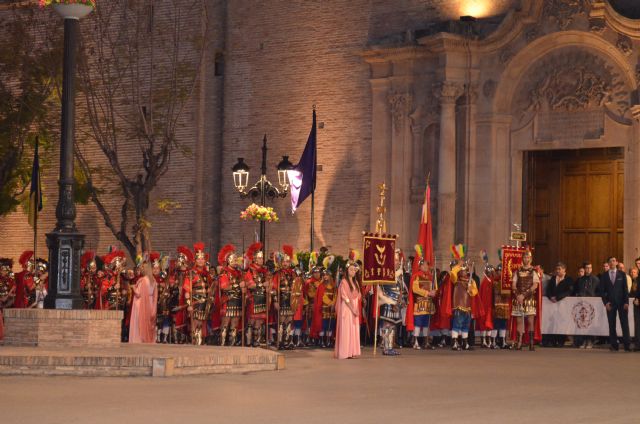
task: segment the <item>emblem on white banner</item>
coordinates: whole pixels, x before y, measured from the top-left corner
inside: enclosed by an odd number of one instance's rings
[[[572,310],[572,314],[574,322],[579,329],[586,329],[590,327],[592,323],[595,316],[595,309],[591,304],[587,302],[579,301],[573,306]]]

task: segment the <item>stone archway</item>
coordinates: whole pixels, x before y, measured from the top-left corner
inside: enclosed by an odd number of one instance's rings
[[[631,103],[631,92],[637,88],[634,72],[623,52],[596,35],[577,31],[568,31],[545,36],[533,42],[514,57],[501,77],[493,104],[494,112],[505,119],[497,124],[495,144],[497,149],[510,164],[505,181],[496,181],[507,194],[506,223],[521,222],[527,213],[523,210],[524,152],[548,150],[620,147],[625,150],[624,195],[624,253],[627,261],[638,255],[637,235],[640,229],[640,221],[636,215],[640,202],[633,190],[639,186],[640,174],[631,163],[638,163],[638,135],[634,128]],[[503,226],[499,231],[506,235],[510,229]]]

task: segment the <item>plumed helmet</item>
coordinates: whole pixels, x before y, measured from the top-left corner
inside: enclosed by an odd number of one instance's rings
[[[193,245],[193,250],[195,258],[196,259],[203,259],[207,260],[209,259],[208,254],[205,253],[205,246],[203,242],[198,242]]]
[[[8,271],[11,271],[13,266],[13,259],[9,258],[0,258],[0,269]]]
[[[149,259],[151,263],[152,266],[158,266],[162,265],[160,263],[161,255],[157,252],[151,252],[149,255]]]
[[[27,267],[30,261],[33,266],[33,261],[32,259],[34,252],[30,250],[27,250],[22,253],[19,258],[19,262],[20,264],[23,268],[27,268]]]
[[[229,265],[235,262],[237,258],[235,246],[231,244],[227,244],[222,248],[218,254],[218,264],[221,266]]]
[[[194,260],[194,257],[192,252],[186,246],[182,245],[181,245],[177,247],[178,258],[177,261],[179,264],[183,264],[187,265],[191,264]]]
[[[95,268],[97,268],[97,264],[95,254],[94,252],[89,250],[84,253],[81,257],[81,267],[82,269],[87,271],[91,271]]]
[[[255,261],[255,259],[260,258],[264,258],[263,254],[262,249],[263,246],[261,242],[255,242],[249,246],[245,254],[247,260],[251,263]]]
[[[288,261],[293,260],[294,256],[294,250],[293,246],[289,245],[284,245],[282,246],[282,250],[283,256],[282,261]]]

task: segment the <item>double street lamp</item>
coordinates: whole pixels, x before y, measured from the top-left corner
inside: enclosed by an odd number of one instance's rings
[[[244,162],[244,158],[240,157],[232,169],[234,186],[242,199],[250,198],[255,204],[259,198],[260,206],[264,207],[267,199],[274,200],[279,197],[285,198],[290,186],[287,171],[293,169],[293,164],[288,160],[288,156],[282,156],[282,160],[277,164],[278,183],[279,187],[274,186],[267,178],[267,138],[265,134],[263,139],[261,173],[260,177],[256,183],[249,188],[248,184],[250,167]],[[263,245],[264,250],[266,247],[265,239],[266,237],[266,222],[261,220],[260,223],[260,241]]]

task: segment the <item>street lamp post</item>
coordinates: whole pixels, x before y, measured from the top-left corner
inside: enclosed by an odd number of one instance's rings
[[[79,19],[92,11],[92,7],[79,4],[57,4],[55,9],[64,19],[64,44],[60,159],[59,184],[59,195],[56,211],[56,226],[51,233],[46,234],[49,253],[50,275],[49,291],[45,301],[45,307],[51,309],[82,309],[83,301],[80,289],[80,257],[84,242],[84,235],[79,233],[75,223],[76,213],[74,198],[74,152],[75,88],[76,60],[78,48]]]
[[[263,139],[262,154],[261,175],[259,179],[252,187],[248,188],[249,171],[250,169],[242,157],[238,158],[238,162],[232,168],[233,173],[234,185],[243,200],[249,196],[255,204],[259,197],[261,206],[265,206],[266,199],[274,200],[279,197],[283,198],[286,197],[289,187],[289,183],[287,171],[294,167],[289,161],[287,156],[283,156],[281,161],[277,166],[279,188],[273,185],[266,177],[267,167],[267,138],[265,134]],[[263,245],[264,250],[266,247],[266,222],[261,220],[260,223],[260,241]]]

